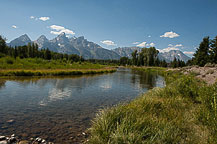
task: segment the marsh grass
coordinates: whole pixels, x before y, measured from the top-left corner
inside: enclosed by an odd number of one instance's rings
[[[0,69],[36,69],[34,70],[43,69],[101,69],[106,67],[105,65],[95,64],[87,62],[77,62],[71,63],[70,61],[62,60],[46,60],[39,58],[27,58],[23,59],[17,58],[16,59],[11,57],[4,57],[0,58]]]
[[[60,69],[52,70],[54,69],[49,70],[45,69],[45,70],[13,70],[0,70],[0,75],[1,77],[6,76],[64,76],[77,75],[88,74],[92,74],[107,73],[114,72],[117,70],[110,68],[112,69],[106,68],[108,69],[80,69],[82,70],[76,69]]]
[[[110,68],[103,65],[98,64],[94,64],[86,62],[79,62],[73,63],[63,60],[50,60],[50,61],[38,58],[28,58],[24,59],[8,57],[4,57],[0,58],[0,75],[1,77],[6,76],[63,76],[88,74],[107,73],[116,71],[115,68]]]
[[[103,144],[108,143],[112,144],[121,143],[131,144],[154,143],[187,143],[191,144],[206,143],[216,143],[216,134],[217,130],[216,113],[217,85],[208,86],[203,82],[196,79],[192,76],[183,75],[179,72],[161,71],[160,73],[165,76],[167,82],[167,86],[163,88],[155,88],[140,96],[136,99],[129,103],[106,109],[100,111],[92,122],[91,128],[89,129],[90,135],[87,143],[96,144]],[[152,68],[152,72],[158,70]]]

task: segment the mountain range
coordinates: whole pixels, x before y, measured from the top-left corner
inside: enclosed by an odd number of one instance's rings
[[[11,41],[8,45],[13,47],[16,46],[21,46],[26,45],[29,43],[34,43],[38,44],[39,48],[40,49],[44,48],[45,49],[47,48],[52,51],[62,53],[72,54],[76,54],[81,56],[86,59],[120,59],[120,57],[131,57],[131,53],[136,50],[141,51],[141,47],[121,47],[110,50],[106,49],[95,43],[89,41],[82,36],[80,37],[73,37],[69,38],[64,34],[66,33],[62,33],[59,35],[52,40],[48,40],[43,34],[37,40],[33,41],[29,38],[27,34],[25,34]],[[162,60],[166,60],[168,62],[172,61],[175,58],[187,62],[190,58],[180,51],[178,50],[171,50],[171,51],[158,54],[158,58]]]

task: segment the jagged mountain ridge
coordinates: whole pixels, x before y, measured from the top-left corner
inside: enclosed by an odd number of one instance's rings
[[[70,38],[66,37],[65,33],[61,33],[60,35],[51,40],[49,40],[43,35],[40,36],[37,40],[33,41],[25,34],[11,41],[8,45],[13,47],[16,46],[21,46],[26,45],[29,43],[34,43],[38,44],[39,48],[47,48],[55,52],[71,54],[76,54],[81,56],[86,59],[118,59],[121,57],[127,57],[131,58],[131,53],[136,50],[139,52],[141,51],[141,47],[121,47],[110,50],[103,48],[99,45],[93,42],[91,42],[84,38],[83,36],[79,37],[72,37]],[[178,50],[171,50],[171,51],[158,54],[158,58],[161,60],[165,60],[169,62],[174,60],[174,58],[187,62],[190,58],[180,51]]]
[[[131,58],[132,54],[131,56],[132,52],[134,52],[136,49],[139,53],[141,50],[141,48],[139,47],[121,47],[113,49],[113,51],[120,55],[122,57],[126,57]]]
[[[8,45],[13,47],[18,46],[20,46],[27,45],[27,44],[32,42],[30,38],[29,38],[27,34],[23,34],[25,35],[22,35],[19,37],[11,41]]]
[[[159,53],[163,58],[165,58],[166,61],[169,62],[174,60],[175,58],[183,61],[186,62],[191,59],[191,58],[185,55],[182,51],[178,50],[170,50],[169,52]]]
[[[166,62],[170,62],[174,60],[174,58],[181,60],[185,62],[186,62],[191,59],[191,58],[185,55],[182,51],[178,50],[171,50],[168,52],[161,52],[158,54],[158,58],[161,60],[165,60]],[[138,50],[136,51],[140,52],[142,48],[138,47],[124,47],[120,48],[120,47],[112,50],[114,51],[120,55],[122,57],[127,57],[131,58],[131,55],[133,51]]]
[[[19,37],[14,40],[11,41],[8,45],[13,47],[16,46],[21,46],[25,45],[29,43],[34,43],[38,44],[39,48],[39,49],[46,48],[50,49],[52,51],[62,53],[72,54],[76,54],[81,56],[86,59],[119,59],[120,57],[118,54],[113,51],[103,48],[97,44],[89,41],[82,36],[77,38],[75,37],[70,38],[66,37],[65,33],[61,33],[60,35],[51,40],[49,40],[43,35],[40,36],[37,40],[33,41],[31,41],[29,37],[26,34]]]

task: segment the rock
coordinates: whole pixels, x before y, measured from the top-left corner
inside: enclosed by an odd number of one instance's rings
[[[85,132],[81,132],[83,133],[81,134],[85,136],[87,134]]]
[[[8,129],[8,126],[2,126],[1,129]]]
[[[6,140],[6,137],[4,136],[0,136],[0,141],[5,140]]]
[[[9,138],[8,142],[9,140],[9,143],[14,143],[18,140],[14,137],[10,137],[12,138]]]
[[[0,141],[0,144],[8,144],[6,140],[2,140],[4,141]]]
[[[47,141],[43,139],[41,142],[44,143]]]
[[[15,137],[15,134],[12,134],[11,137]]]
[[[41,142],[42,140],[39,136],[37,139],[36,137],[36,141]]]
[[[6,122],[10,124],[14,123],[14,120],[12,119],[7,121]]]
[[[23,140],[18,143],[19,144],[30,144],[30,142],[26,140]]]

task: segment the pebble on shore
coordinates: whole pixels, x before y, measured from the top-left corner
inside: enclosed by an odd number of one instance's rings
[[[0,144],[55,144],[51,142],[47,142],[46,140],[39,137],[35,138],[36,139],[32,138],[29,140],[25,140],[17,139],[19,138],[14,135],[16,134],[12,134],[10,137],[2,136],[0,136]]]

